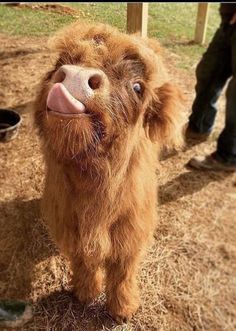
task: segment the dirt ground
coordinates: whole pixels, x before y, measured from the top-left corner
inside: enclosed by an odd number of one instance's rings
[[[68,283],[69,273],[67,262],[59,253],[47,234],[40,216],[40,200],[43,186],[44,168],[38,140],[32,124],[32,109],[30,104],[34,96],[36,87],[42,74],[49,68],[53,60],[46,47],[47,38],[19,38],[0,35],[0,108],[9,107],[18,110],[24,117],[17,139],[0,145],[0,297],[30,300],[34,305],[34,319],[20,330],[90,331],[95,330],[106,331],[195,331],[199,330],[216,331],[236,331],[236,199],[235,174],[191,171],[186,169],[185,165],[189,158],[198,153],[208,153],[214,150],[216,143],[216,138],[222,129],[224,121],[224,95],[219,104],[220,109],[213,135],[209,142],[191,148],[161,161],[161,169],[158,181],[159,189],[159,221],[154,241],[140,270],[140,286],[142,290],[142,305],[130,323],[118,326],[113,322],[104,309],[104,295],[85,309],[72,297]],[[167,60],[172,80],[179,84],[186,96],[186,115],[194,97],[194,69],[190,72],[175,69],[176,55],[167,53]]]

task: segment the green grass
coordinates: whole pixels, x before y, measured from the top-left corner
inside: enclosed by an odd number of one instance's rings
[[[206,45],[200,46],[192,43],[195,29],[197,10],[197,3],[149,3],[149,12],[148,35],[159,39],[163,45],[178,55],[178,65],[183,68],[187,69],[193,66],[199,59],[218,26],[220,21],[218,11],[219,3],[211,3],[210,8],[209,19],[207,32]],[[0,32],[11,35],[28,36],[47,36],[67,24],[76,20],[76,18],[68,15],[62,15],[48,11],[25,9],[18,9],[0,5]],[[86,19],[93,22],[101,22],[110,24],[117,27],[122,31],[126,31],[126,3],[69,3],[63,3],[79,10],[79,19]]]
[[[0,32],[15,36],[39,36],[50,35],[50,34],[66,24],[71,23],[74,19],[70,16],[65,16],[50,12],[42,11],[27,9],[18,9],[0,5]]]
[[[119,30],[124,32],[126,28],[126,7],[127,7],[126,3],[101,3],[97,3],[83,4],[71,2],[72,3],[67,4],[74,8],[78,9],[79,11],[83,11],[85,15],[85,18],[88,19],[93,22],[98,22],[110,24],[119,28]]]
[[[178,55],[179,59],[178,63],[180,67],[188,69],[198,62],[201,55],[205,50],[209,42],[217,28],[220,22],[220,19],[218,11],[219,4],[215,3],[210,5],[209,18],[205,45],[201,46],[193,43],[196,23],[197,11],[197,3],[161,3],[157,4],[152,3],[149,7],[149,24],[148,26],[149,36],[157,38],[162,42],[162,44]]]

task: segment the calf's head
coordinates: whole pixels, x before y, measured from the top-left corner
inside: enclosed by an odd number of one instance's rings
[[[57,34],[52,41],[53,46],[58,53],[58,59],[52,69],[44,78],[35,103],[35,120],[48,150],[61,160],[71,161],[89,157],[95,158],[107,154],[116,140],[125,141],[134,134],[137,145],[140,139],[147,139],[160,145],[179,145],[182,140],[180,127],[181,109],[181,95],[175,86],[169,83],[162,60],[162,52],[157,41],[139,38],[138,36],[122,34],[115,29],[102,24],[92,25],[75,23]]]

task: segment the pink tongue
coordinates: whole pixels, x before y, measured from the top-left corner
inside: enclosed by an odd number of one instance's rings
[[[72,96],[62,83],[57,83],[55,84],[54,84],[49,93],[47,99],[47,106],[50,110],[58,112],[64,114],[79,114],[84,112],[85,110],[85,106],[79,101]]]

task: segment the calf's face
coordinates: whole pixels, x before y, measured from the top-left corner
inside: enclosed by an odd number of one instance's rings
[[[121,139],[133,130],[137,136],[137,140],[145,135],[150,139],[159,143],[177,143],[181,140],[180,135],[176,133],[178,127],[180,96],[176,88],[166,82],[166,76],[157,42],[123,34],[110,27],[103,25],[94,26],[76,23],[65,30],[56,37],[54,43],[59,55],[54,68],[48,73],[44,79],[35,104],[36,110],[35,117],[38,128],[47,146],[59,159],[76,160],[86,157],[97,157],[107,153],[116,139]],[[133,128],[139,126],[138,134]]]

